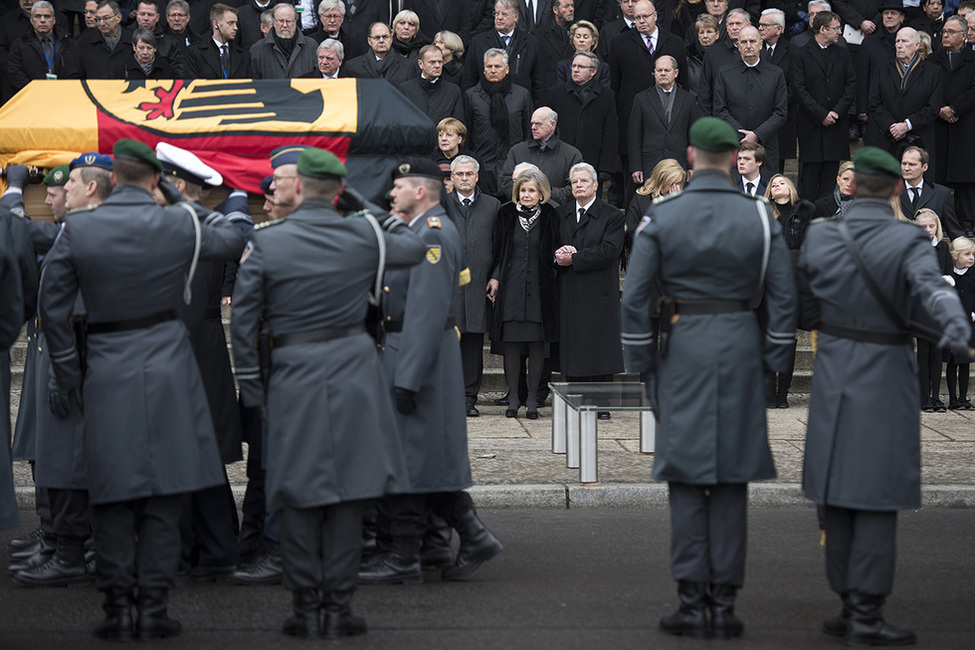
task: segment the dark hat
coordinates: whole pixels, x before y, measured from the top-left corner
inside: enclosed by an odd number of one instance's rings
[[[270,162],[273,169],[277,169],[280,165],[297,164],[299,156],[303,150],[308,147],[305,145],[285,145],[274,148],[270,155]]]
[[[158,142],[156,149],[156,156],[162,164],[166,172],[195,185],[216,187],[223,184],[223,178],[216,170],[202,162],[196,155],[189,151],[164,142]]]
[[[451,161],[445,158],[441,158],[437,163],[443,175],[443,178],[446,179],[451,177]]]
[[[149,146],[141,142],[126,138],[117,141],[113,147],[113,158],[141,163],[149,166],[156,172],[162,173],[164,170],[162,165]]]
[[[406,177],[425,177],[440,181],[444,180],[444,173],[438,164],[428,159],[417,158],[402,162],[392,171],[392,178],[395,179]]]
[[[67,181],[69,174],[70,168],[69,164],[62,164],[50,170],[45,176],[43,180],[44,185],[49,186],[63,186]]]
[[[261,180],[260,185],[261,190],[263,194],[268,195],[272,193],[270,186],[273,181],[273,175],[268,175]]]
[[[712,117],[704,117],[697,120],[690,128],[689,139],[691,145],[698,148],[714,152],[724,152],[733,150],[738,148],[740,143],[737,135],[733,128],[726,122],[718,118]]]
[[[896,10],[906,14],[902,1],[894,0],[886,0],[878,10],[881,13],[886,10]]]
[[[854,169],[856,173],[874,174],[886,174],[898,178],[902,178],[902,170],[900,165],[896,159],[889,153],[876,147],[866,146],[859,150],[852,158]]]
[[[300,154],[297,161],[298,173],[304,176],[323,180],[344,178],[347,174],[346,168],[334,153],[314,147],[306,147]]]
[[[87,152],[76,158],[69,163],[69,170],[81,167],[96,167],[111,171],[113,166],[111,157],[97,152]]]

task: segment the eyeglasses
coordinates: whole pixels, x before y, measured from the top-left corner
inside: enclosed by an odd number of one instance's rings
[[[166,15],[170,19],[183,18],[187,18],[189,14],[183,13],[170,13]]]
[[[388,40],[392,38],[391,35],[387,34],[382,34],[384,35],[374,36],[369,36],[368,39],[373,40]]]
[[[572,64],[570,69],[576,70],[591,69],[595,69],[595,67],[590,65],[580,65]]]
[[[114,14],[105,18],[104,16],[100,17],[96,16],[95,21],[97,23],[107,23],[116,17],[119,14]]]
[[[966,32],[967,31],[955,30],[943,29],[942,32],[943,33],[951,35],[965,34]]]
[[[462,178],[468,178],[476,176],[476,172],[470,171],[455,171],[450,175]]]
[[[297,19],[274,19],[274,24],[287,25],[294,25],[297,23]]]
[[[775,24],[776,23],[768,24],[759,23],[757,28],[762,29],[773,28],[779,25]]]

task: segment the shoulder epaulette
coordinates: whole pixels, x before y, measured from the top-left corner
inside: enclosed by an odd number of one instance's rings
[[[823,223],[840,220],[842,218],[838,215],[834,215],[829,217],[822,217],[814,219],[810,222],[810,225],[814,224]]]
[[[427,226],[432,229],[442,229],[442,223],[440,217],[436,216],[429,216],[426,220]]]
[[[755,195],[755,196],[742,192],[742,195],[747,197],[765,204],[766,205],[770,205],[769,201],[766,197],[759,195]]]
[[[365,209],[361,209],[356,211],[346,211],[343,215],[344,218],[350,218],[361,217],[365,215],[371,213]]]
[[[66,216],[69,215],[84,212],[93,211],[97,206],[85,206],[67,211]]]
[[[258,230],[266,228],[272,226],[277,225],[285,221],[286,217],[276,219],[272,220],[261,223],[254,226],[254,230]]]

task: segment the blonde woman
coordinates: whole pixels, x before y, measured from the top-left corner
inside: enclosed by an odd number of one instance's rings
[[[655,199],[659,198],[682,190],[687,180],[687,173],[681,165],[674,159],[667,158],[657,163],[643,184],[637,189],[635,194],[632,198],[625,215],[625,232],[622,263],[624,271],[636,230]]]
[[[465,50],[463,41],[459,35],[450,31],[440,31],[434,36],[433,43],[442,51],[444,63],[441,78],[445,80],[460,86],[463,72],[463,57]]]
[[[946,412],[946,407],[940,399],[940,390],[942,371],[942,353],[936,344],[918,336],[916,352],[921,399],[921,410],[927,412]],[[952,267],[949,243],[945,240],[940,219],[932,209],[923,208],[915,214],[916,223],[923,228],[930,239],[940,272],[947,275]]]
[[[836,178],[836,186],[831,194],[816,200],[814,204],[814,218],[827,218],[837,214],[844,215],[851,205],[853,197],[854,167],[852,161],[844,161],[839,166]]]
[[[592,22],[581,20],[572,25],[569,30],[569,41],[573,49],[573,55],[556,63],[556,74],[555,85],[563,85],[571,80],[571,66],[575,53],[582,52],[596,53],[597,46],[599,42],[599,31]],[[611,84],[609,65],[604,61],[600,61],[593,79],[596,83],[608,89]]]

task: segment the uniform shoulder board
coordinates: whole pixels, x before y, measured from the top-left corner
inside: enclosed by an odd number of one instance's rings
[[[822,217],[811,220],[809,225],[813,224],[824,223],[840,220],[839,215],[834,215],[829,217]]]
[[[69,215],[85,212],[93,211],[97,206],[86,206],[78,208],[69,210],[66,214],[66,216]]]
[[[22,207],[13,207],[8,209],[9,213],[18,218],[22,219],[26,219],[28,218],[26,213]]]
[[[266,228],[272,226],[277,225],[285,221],[287,219],[284,217],[272,220],[261,223],[254,226],[254,230],[258,230]]]
[[[365,209],[354,211],[346,211],[343,216],[346,218],[351,218],[362,217],[369,213],[369,211]]]
[[[440,217],[436,216],[428,216],[426,222],[428,227],[434,229],[441,229],[442,225]]]
[[[765,197],[760,195],[753,196],[749,195],[745,195],[767,205],[771,205],[770,204],[769,200]]]

